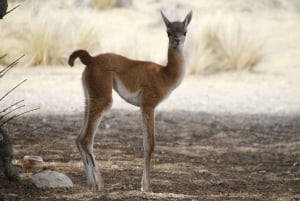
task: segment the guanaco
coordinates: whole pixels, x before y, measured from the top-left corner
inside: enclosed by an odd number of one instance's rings
[[[111,108],[112,102],[112,89],[114,89],[124,100],[133,105],[140,107],[142,116],[144,163],[143,174],[141,184],[141,191],[146,192],[150,191],[150,178],[149,171],[151,158],[155,145],[155,117],[154,110],[181,82],[185,73],[183,47],[187,32],[187,27],[191,21],[193,12],[189,12],[183,21],[170,22],[168,18],[161,12],[162,18],[166,26],[169,40],[168,53],[168,62],[165,66],[151,62],[134,60],[127,58],[123,56],[111,53],[100,54],[96,56],[92,56],[85,50],[76,50],[70,56],[68,62],[70,66],[74,66],[74,60],[78,57],[85,66],[82,76],[82,81],[86,102],[85,107],[84,124],[81,132],[76,140],[76,143],[82,158],[87,176],[88,183],[94,191],[103,189],[104,185],[100,171],[93,152],[93,144],[96,130],[105,113]]]

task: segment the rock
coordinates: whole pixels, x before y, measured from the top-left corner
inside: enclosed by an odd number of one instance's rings
[[[39,188],[62,188],[67,187],[65,188],[73,187],[73,184],[70,178],[63,174],[58,172],[54,171],[47,170],[36,174],[32,176],[32,182]]]

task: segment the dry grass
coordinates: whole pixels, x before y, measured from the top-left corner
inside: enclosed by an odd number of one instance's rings
[[[292,30],[298,30],[295,25],[297,21],[282,17],[292,11],[297,11],[297,5],[294,1],[274,0],[253,1],[247,0],[220,1],[212,3],[202,0],[192,0],[188,3],[181,3],[175,2],[171,5],[164,2],[142,1],[135,1],[134,6],[120,9],[103,10],[103,8],[110,8],[117,0],[92,0],[92,5],[101,10],[77,7],[73,0],[43,2],[36,0],[22,2],[21,8],[7,16],[5,21],[0,21],[0,55],[8,53],[7,59],[0,62],[5,63],[25,53],[24,64],[31,66],[46,65],[59,65],[65,63],[70,52],[78,48],[88,49],[92,54],[109,51],[121,54],[135,59],[150,60],[157,62],[165,61],[167,42],[164,33],[164,26],[160,18],[159,9],[164,9],[168,13],[180,13],[180,20],[191,8],[194,12],[193,20],[190,27],[186,45],[186,58],[188,71],[193,74],[202,73],[206,74],[227,71],[253,70],[272,54],[272,60],[268,65],[275,63],[278,56],[272,52],[275,46],[279,50],[283,46],[290,49],[295,42],[297,34],[291,39]],[[281,36],[281,42],[268,34],[275,32]],[[284,20],[286,25],[280,32],[273,27],[284,25],[280,20]],[[257,34],[260,30],[264,30],[264,34]],[[291,38],[290,42],[283,39]],[[299,51],[294,49],[293,54]],[[289,49],[284,53],[288,54]]]
[[[115,4],[115,0],[91,0],[91,3],[94,8],[99,9],[106,9],[113,8],[111,7]]]
[[[293,66],[299,66],[300,60],[292,56],[300,53],[299,44],[299,40],[296,39],[300,32],[299,26],[299,15],[300,1],[284,0],[234,0],[230,1],[220,1],[208,5],[201,1],[199,1],[199,5],[202,2],[202,10],[199,11],[199,18],[194,19],[191,28],[186,46],[186,57],[189,73],[194,74],[210,74],[225,71],[239,71],[244,70],[251,71],[253,70],[264,71],[280,73],[288,71]]]
[[[0,48],[0,54],[8,53],[8,57],[3,61],[6,63],[20,54],[26,54],[23,64],[35,66],[42,65],[55,65],[64,63],[71,49],[79,48],[92,49],[97,44],[99,33],[101,31],[95,30],[97,26],[86,18],[86,12],[82,12],[79,17],[75,13],[58,10],[55,12],[48,12],[54,8],[51,5],[39,3],[38,1],[33,1],[25,3],[18,11],[8,15],[5,21],[1,22],[0,27],[1,30],[0,35],[1,40],[3,41]]]
[[[247,32],[240,22],[235,17],[223,15],[215,18],[212,17],[206,20],[208,23],[202,27],[202,29],[197,31],[192,40],[188,42],[187,49],[191,49],[193,51],[187,51],[188,64],[190,73],[195,74],[201,73],[208,74],[224,71],[229,71],[252,70],[260,61],[262,57],[262,42],[259,38],[251,36],[251,32]],[[202,42],[195,43],[197,39]]]

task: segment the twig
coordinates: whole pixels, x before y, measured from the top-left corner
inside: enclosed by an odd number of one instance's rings
[[[9,106],[1,111],[0,112],[1,113],[5,112],[11,108],[15,106],[24,101],[24,99],[19,101],[18,101],[15,103]]]
[[[2,70],[0,72],[0,78],[2,77],[10,70],[16,65],[18,64],[20,59],[21,59],[26,55],[23,55],[17,59],[7,66]],[[4,58],[6,55],[5,55],[0,58],[0,59]]]
[[[32,112],[36,110],[39,110],[41,108],[34,108],[36,109],[29,110],[21,113],[13,116],[8,119],[1,124],[0,127],[0,128],[5,124],[10,121],[27,113]]]
[[[11,12],[20,6],[20,4],[16,6],[8,11],[7,11],[5,15],[9,14]]]
[[[3,115],[1,117],[0,115],[0,120],[4,118],[4,117],[17,110],[26,106],[27,105],[22,105],[20,106],[19,106],[10,111],[9,111]]]
[[[0,57],[0,60],[7,56],[7,54],[4,54],[4,55]]]
[[[22,84],[28,80],[26,79],[23,80],[23,81],[18,84],[10,90],[5,94],[4,95],[4,96],[0,98],[0,102],[13,91]]]

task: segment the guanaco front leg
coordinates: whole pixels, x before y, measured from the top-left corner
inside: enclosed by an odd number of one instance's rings
[[[143,137],[144,157],[144,163],[143,174],[141,184],[141,191],[145,192],[149,192],[150,190],[150,177],[149,168],[150,170],[152,152],[154,151],[155,143],[155,137],[154,116],[154,108],[141,108],[142,117]]]

